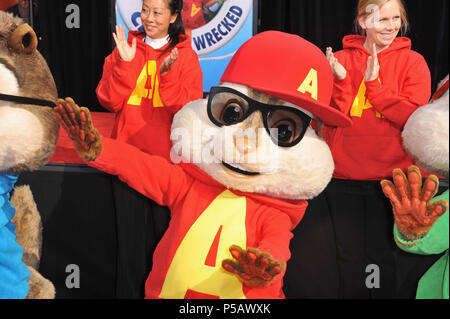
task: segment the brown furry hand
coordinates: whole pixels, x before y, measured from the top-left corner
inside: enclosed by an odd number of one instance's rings
[[[395,222],[400,233],[408,240],[413,240],[423,237],[431,228],[438,218],[444,214],[448,209],[448,203],[444,200],[438,200],[431,204],[432,199],[438,190],[439,182],[438,177],[431,175],[426,179],[422,189],[422,179],[420,171],[418,167],[413,165],[408,168],[407,176],[399,169],[394,169],[393,174],[393,183],[387,180],[382,180],[381,184],[383,192],[390,200],[393,207]]]
[[[100,153],[102,146],[101,136],[98,131],[93,125],[91,116],[89,110],[84,107],[80,107],[69,97],[64,100],[58,98],[57,105],[54,109],[55,115],[58,120],[67,133],[79,155],[86,161],[90,161],[95,160]]]
[[[268,286],[274,279],[274,278],[284,270],[284,262],[279,260],[274,260],[270,254],[260,251],[254,248],[249,248],[245,250],[236,245],[230,246],[230,251],[232,255],[236,260],[226,259],[222,261],[222,267],[229,272],[238,275],[245,285],[256,288]]]

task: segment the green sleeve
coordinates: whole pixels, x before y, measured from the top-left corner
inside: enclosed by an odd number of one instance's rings
[[[413,241],[409,241],[404,238],[403,237],[398,230],[396,225],[394,225],[394,237],[397,244],[402,250],[412,253],[424,255],[435,254],[441,253],[449,248],[449,213],[448,211],[437,220],[429,232],[422,238]],[[443,194],[433,199],[435,201],[440,199],[449,200],[449,190],[446,190]]]

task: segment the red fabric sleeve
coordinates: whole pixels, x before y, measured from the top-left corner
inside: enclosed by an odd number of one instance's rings
[[[293,235],[290,230],[292,227],[292,222],[288,215],[276,209],[267,209],[264,216],[262,218],[262,223],[258,225],[259,231],[259,242],[256,248],[262,252],[266,252],[272,255],[275,260],[282,260],[285,264],[285,268],[281,273],[276,276],[269,286],[263,289],[257,288],[252,288],[244,285],[244,292],[247,298],[257,298],[261,299],[270,298],[285,298],[281,290],[283,284],[283,280],[286,270],[287,262],[291,256],[289,248],[290,239],[294,236]]]
[[[377,79],[372,81],[365,82],[367,91],[366,93],[369,100],[375,109],[381,113],[384,117],[400,129],[402,129],[407,120],[414,111],[419,107],[428,103],[431,95],[431,78],[429,69],[423,57],[420,55],[415,64],[410,67],[400,93],[396,94],[388,87],[380,83]]]
[[[286,262],[290,257],[289,243],[293,235],[290,230],[292,227],[292,222],[288,215],[276,209],[269,209],[266,213],[264,220],[261,226],[261,240],[256,248],[263,252],[268,252],[276,259]]]
[[[190,49],[185,50],[179,50],[179,57],[173,66],[174,68],[165,74],[160,76],[160,89],[161,98],[165,106],[167,111],[173,115],[189,102],[203,98],[203,77],[198,58],[195,52]]]
[[[351,78],[349,72],[347,72],[347,76],[341,80],[334,77],[334,83],[332,97],[331,106],[335,107],[341,111],[345,114],[348,115],[353,102],[354,97],[354,93],[352,87],[352,83]]]
[[[290,241],[293,236],[290,230],[292,227],[292,222],[288,215],[280,211],[272,209],[267,212],[267,216],[261,226],[261,239],[257,248],[262,252],[269,252],[275,260],[282,260],[285,264],[285,268],[282,273],[277,276],[271,284],[272,285],[282,284],[281,282],[286,270],[287,262],[291,256],[289,245]]]
[[[102,151],[95,161],[89,162],[88,165],[95,168],[112,175],[116,175],[131,187],[145,196],[150,198],[157,202],[158,204],[171,207],[180,198],[184,197],[192,182],[192,178],[184,172],[180,166],[169,163],[165,158],[158,156],[148,154],[131,145],[115,140],[103,137],[103,142]]]
[[[133,91],[136,85],[136,79],[141,69],[133,67],[137,59],[128,62],[121,59],[117,49],[114,50],[105,60],[102,77],[97,87],[96,92],[100,104],[111,112],[119,112],[123,106],[124,101]]]

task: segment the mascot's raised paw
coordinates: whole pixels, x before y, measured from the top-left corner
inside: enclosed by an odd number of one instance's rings
[[[431,201],[438,190],[439,182],[437,176],[431,175],[427,178],[422,188],[422,179],[420,169],[413,165],[408,168],[407,177],[400,168],[393,171],[393,182],[384,179],[381,183],[383,192],[390,200],[393,206],[396,224],[399,230],[405,238],[412,240],[423,237],[429,230],[437,219],[445,213],[448,209],[448,203],[443,200],[434,201],[431,205]]]
[[[58,120],[67,133],[79,155],[86,161],[92,161],[99,155],[101,148],[101,137],[97,129],[93,125],[89,109],[84,107],[80,107],[69,97],[64,100],[62,99],[58,99],[57,105],[54,109],[55,115]]]
[[[422,188],[422,179],[418,167],[412,166],[408,168],[407,178],[400,169],[394,170],[394,186],[391,182],[384,180],[380,183],[384,193],[391,201],[395,217],[394,234],[395,242],[400,249],[409,253],[424,255],[430,255],[443,254],[420,279],[417,289],[416,298],[421,299],[449,299],[449,216],[448,212],[449,190],[445,190],[435,198],[440,181],[433,175],[428,176]],[[420,107],[410,115],[403,129],[402,134],[403,147],[421,167],[433,173],[448,179],[449,173],[449,82],[448,75],[440,84],[430,103]]]
[[[230,247],[230,252],[236,261],[229,259],[223,260],[222,265],[225,270],[231,273],[238,275],[247,286],[256,288],[259,287],[267,287],[275,278],[279,274],[283,271],[285,267],[283,261],[275,261],[269,253],[265,253],[253,248],[249,248],[244,250],[238,246],[234,245]]]

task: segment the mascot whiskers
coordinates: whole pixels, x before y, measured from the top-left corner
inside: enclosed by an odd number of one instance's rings
[[[449,190],[434,198],[438,190],[439,180],[435,175],[430,175],[425,181],[422,188],[422,179],[419,168],[415,166],[410,166],[405,174],[399,168],[393,171],[393,182],[386,180],[381,181],[383,191],[392,203],[395,220],[394,234],[397,245],[402,249],[411,253],[426,255],[444,253],[420,279],[416,295],[417,299],[449,299],[449,215],[448,210]],[[448,75],[440,84],[429,104],[418,108],[409,118],[402,132],[403,144],[405,149],[423,168],[449,179],[449,83]]]
[[[317,196],[330,181],[335,166],[328,145],[318,136],[310,123],[347,126],[352,123],[346,116],[329,106],[333,83],[333,76],[327,60],[319,48],[297,36],[280,32],[270,31],[258,34],[246,42],[235,54],[222,77],[221,85],[211,88],[209,97],[188,103],[174,117],[172,125],[172,163],[160,157],[144,153],[132,146],[100,136],[93,126],[88,108],[78,107],[72,99],[59,100],[55,112],[81,157],[91,166],[115,175],[141,193],[170,208],[171,220],[167,230],[154,252],[153,266],[145,286],[145,298],[285,298],[282,289],[286,262],[290,257],[289,243],[292,236],[291,230],[301,221],[307,205],[306,200]]]
[[[29,186],[16,187],[10,199],[10,194],[21,172],[34,170],[45,164],[53,153],[59,133],[59,124],[54,115],[51,106],[58,97],[54,81],[46,62],[37,50],[37,38],[31,27],[22,20],[0,10],[0,182],[0,298],[53,298],[55,293],[53,284],[42,276],[38,271],[41,251],[42,233],[41,220]],[[49,106],[38,106],[33,103],[49,104]]]

